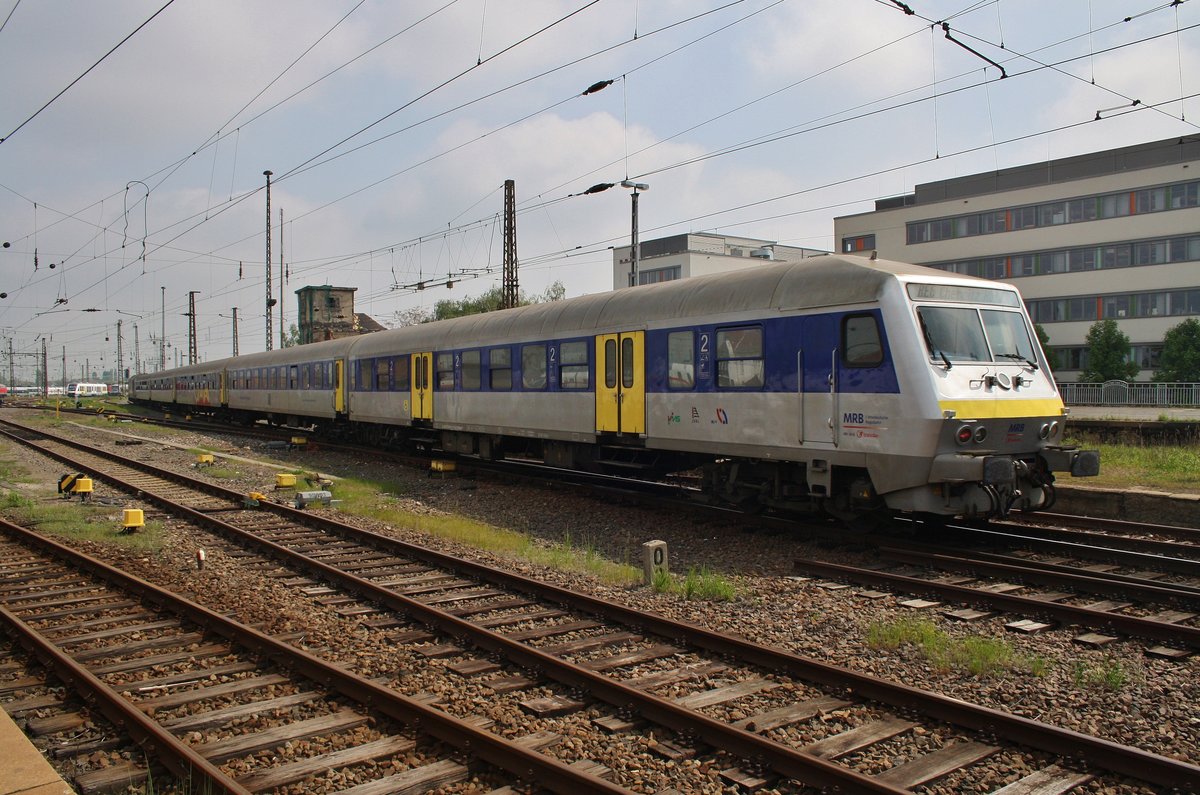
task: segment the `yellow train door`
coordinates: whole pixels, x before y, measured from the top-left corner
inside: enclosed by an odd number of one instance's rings
[[[632,331],[596,336],[596,432],[609,432],[639,434],[645,433],[645,394],[644,331]]]
[[[341,359],[334,360],[334,407],[335,413],[346,413],[345,373],[345,362]]]
[[[411,361],[411,390],[412,420],[420,419],[431,420],[433,416],[433,383],[432,378],[433,356],[431,352],[412,354]]]

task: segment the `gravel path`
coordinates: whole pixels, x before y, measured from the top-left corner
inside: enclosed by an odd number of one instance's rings
[[[141,460],[182,469],[190,467],[195,456],[162,440],[340,476],[389,480],[387,491],[377,496],[378,503],[422,515],[456,514],[527,533],[539,544],[569,543],[620,562],[639,563],[642,543],[655,538],[668,542],[673,572],[707,566],[736,585],[737,597],[731,602],[705,602],[654,593],[648,588],[606,586],[589,577],[489,554],[392,524],[360,520],[359,524],[459,555],[500,565],[559,585],[743,636],[804,655],[1191,762],[1200,762],[1200,665],[1196,656],[1174,663],[1144,656],[1145,643],[1120,640],[1099,651],[1072,644],[1070,628],[1027,637],[1005,632],[1003,616],[963,626],[928,611],[900,607],[895,596],[866,600],[856,588],[831,590],[789,577],[794,556],[830,556],[829,551],[798,538],[577,496],[569,492],[456,478],[436,479],[417,472],[318,449],[281,453],[233,436],[218,441],[187,432],[155,433],[135,449]],[[357,624],[347,632],[347,622],[285,587],[242,569],[235,560],[213,555],[202,573],[194,566],[197,532],[168,519],[163,551],[152,556],[107,548],[102,557],[117,559],[141,575],[193,594],[205,604],[238,604],[240,620],[264,622],[271,631],[309,630],[309,644],[369,675],[392,675],[405,664],[378,645],[378,632]],[[1020,663],[1006,671],[981,676],[935,665],[914,647],[868,648],[865,638],[871,625],[925,617],[952,638],[988,637],[1005,641]],[[1,444],[0,458],[19,460],[37,483],[2,484],[27,493],[41,493],[60,476],[62,468]],[[218,482],[235,489],[270,491],[277,469],[241,462],[217,463],[233,475]],[[75,435],[99,446],[113,446],[117,437],[101,428],[71,427]],[[1079,791],[1112,792],[1093,783]],[[113,507],[112,521],[120,525],[120,508]],[[665,783],[646,780],[647,792]],[[837,558],[854,564],[852,556],[838,552]],[[120,431],[138,433],[125,424]]]

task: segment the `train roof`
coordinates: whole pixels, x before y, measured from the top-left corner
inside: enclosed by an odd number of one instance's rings
[[[406,349],[433,350],[453,345],[505,340],[519,341],[576,334],[589,335],[599,328],[641,328],[648,322],[686,317],[716,317],[756,310],[793,310],[868,303],[878,300],[885,285],[899,277],[925,277],[968,281],[986,281],[911,264],[852,256],[827,255],[790,263],[763,264],[742,270],[649,285],[435,322],[359,337],[352,353],[354,357],[368,357],[395,349],[395,335],[403,334]]]
[[[227,367],[248,367],[280,365],[347,356],[361,358],[394,353],[399,349],[432,351],[467,345],[483,345],[577,335],[589,336],[599,329],[637,329],[649,322],[689,317],[719,318],[752,311],[812,309],[877,302],[888,283],[913,279],[991,284],[985,280],[906,263],[855,256],[825,255],[796,262],[762,264],[742,270],[697,277],[468,316],[351,337],[206,362],[168,371],[172,377],[215,372]],[[140,375],[155,378],[155,372]]]

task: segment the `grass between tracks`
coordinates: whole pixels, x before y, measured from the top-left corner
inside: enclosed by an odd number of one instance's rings
[[[551,543],[514,530],[497,527],[460,516],[433,512],[419,504],[408,503],[397,495],[403,492],[403,488],[391,483],[366,481],[350,478],[340,478],[333,489],[335,498],[342,501],[338,507],[342,512],[412,529],[423,533],[465,544],[503,556],[560,569],[591,574],[606,584],[627,585],[640,581],[641,571],[626,563],[619,563],[603,557],[586,539],[576,540],[569,536],[562,543]]]
[[[905,618],[890,622],[876,622],[870,625],[867,632],[867,643],[871,648],[894,650],[904,646],[914,647],[941,672],[960,671],[979,677],[991,676],[1009,671],[1026,672],[1038,677],[1046,674],[1050,666],[1046,659],[1018,654],[1006,640],[980,636],[957,638],[941,630],[930,620]]]
[[[91,505],[75,500],[37,500],[7,491],[0,499],[0,511],[10,522],[47,534],[104,544],[113,544],[136,551],[152,552],[160,549],[163,541],[161,523],[151,520],[137,532],[123,533],[121,509],[105,505]]]
[[[404,489],[396,484],[340,478],[333,489],[335,498],[342,501],[338,507],[342,512],[408,528],[437,537],[461,543],[506,557],[565,571],[588,574],[606,584],[624,587],[639,585],[642,581],[642,570],[626,562],[618,562],[602,556],[588,538],[577,539],[569,534],[560,542],[547,541],[517,530],[498,527],[461,516],[435,512],[419,504],[405,501],[400,495]],[[690,571],[683,577],[669,575],[651,584],[655,590],[689,599],[720,601],[732,600],[736,595],[734,586],[725,578],[707,569]]]

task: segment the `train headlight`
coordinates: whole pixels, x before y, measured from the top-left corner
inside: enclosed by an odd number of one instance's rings
[[[1051,426],[1047,423],[1043,423],[1040,428],[1038,435],[1039,439],[1044,440],[1048,438],[1051,432]]]
[[[973,437],[976,444],[981,443],[986,440],[988,433],[986,426],[979,426],[974,431]]]
[[[1049,432],[1049,436],[1053,437],[1058,435],[1060,424],[1057,420],[1050,423]]]
[[[973,434],[973,430],[971,426],[967,425],[963,425],[958,430],[956,434],[956,440],[961,445],[965,445],[971,441]]]

